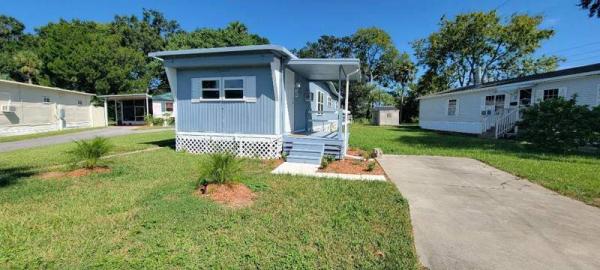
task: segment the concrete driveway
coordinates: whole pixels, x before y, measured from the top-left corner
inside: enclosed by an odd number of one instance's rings
[[[97,136],[110,137],[133,134],[140,133],[154,132],[168,130],[170,128],[162,129],[137,129],[140,127],[132,126],[113,126],[105,128],[88,130],[75,133],[71,133],[60,135],[25,140],[10,142],[0,143],[0,152],[7,152],[16,150],[43,146],[64,143],[71,142],[74,140],[89,139]]]
[[[600,269],[600,209],[585,204],[557,194],[542,187],[499,170],[472,159],[444,157],[412,156],[385,156],[379,160],[385,171],[409,203],[417,252],[423,265],[431,269]]]

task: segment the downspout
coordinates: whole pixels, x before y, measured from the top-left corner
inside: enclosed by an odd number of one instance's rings
[[[344,126],[345,130],[344,139],[344,151],[343,155],[345,156],[348,147],[349,131],[348,125],[349,121],[348,120],[349,110],[348,106],[349,94],[349,86],[350,76],[354,75],[360,71],[360,69],[357,69],[353,71],[347,74],[346,74],[345,105],[345,112]]]

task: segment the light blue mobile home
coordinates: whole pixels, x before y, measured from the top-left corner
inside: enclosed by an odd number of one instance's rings
[[[178,150],[200,153],[220,151],[232,151],[240,155],[267,158],[278,158],[283,153],[289,154],[288,160],[303,162],[318,162],[324,153],[343,158],[347,145],[347,111],[343,109],[348,100],[342,100],[342,86],[360,78],[358,59],[300,59],[283,47],[274,45],[247,46],[155,52],[149,55],[163,61],[175,102],[174,107],[178,116],[176,123],[176,146]]]

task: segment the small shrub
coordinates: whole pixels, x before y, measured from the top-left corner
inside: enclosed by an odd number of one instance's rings
[[[322,157],[321,164],[320,168],[323,169],[327,168],[329,164],[335,161],[335,157],[330,155],[326,155]]]
[[[168,117],[167,120],[166,119],[168,125],[171,126],[175,124],[175,117]]]
[[[101,157],[105,156],[112,148],[113,146],[107,138],[101,137],[96,137],[90,140],[85,140],[75,141],[76,147],[72,150],[67,152],[73,156],[76,162],[83,162],[83,167],[90,169],[96,167],[97,164]]]
[[[371,153],[368,151],[361,151],[361,155],[364,160],[367,160],[371,158]]]
[[[152,126],[154,125],[154,117],[152,115],[148,114],[144,116],[144,119],[145,125]]]
[[[372,172],[376,167],[376,161],[369,161],[367,165],[367,166],[366,170],[370,172]]]
[[[198,183],[204,194],[205,190],[206,185],[213,183],[220,184],[232,182],[237,180],[237,177],[241,168],[240,160],[234,154],[227,152],[220,152],[220,153],[209,154],[208,162],[204,167],[203,165],[204,170],[200,178]]]
[[[152,123],[155,126],[162,126],[165,120],[163,118],[157,117],[158,118],[153,118]]]
[[[283,161],[287,161],[288,154],[286,152],[282,152],[282,156],[281,154]]]
[[[522,120],[519,124],[520,131],[520,137],[538,147],[554,151],[568,152],[576,150],[579,146],[584,146],[589,143],[593,136],[592,119],[592,112],[585,106],[576,104],[576,96],[569,100],[560,97],[543,101],[532,106],[523,111],[523,116]]]

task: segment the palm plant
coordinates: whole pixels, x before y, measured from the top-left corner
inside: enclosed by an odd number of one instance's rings
[[[229,152],[217,152],[209,155],[208,163],[205,168],[199,181],[200,188],[203,193],[206,191],[206,186],[211,183],[221,184],[230,182],[235,181],[240,169],[240,160],[233,154]]]
[[[90,140],[83,140],[75,141],[76,147],[72,150],[67,153],[71,154],[77,162],[83,162],[83,167],[90,169],[94,168],[97,164],[100,159],[104,156],[111,150],[113,146],[107,138],[101,137],[96,137]]]

